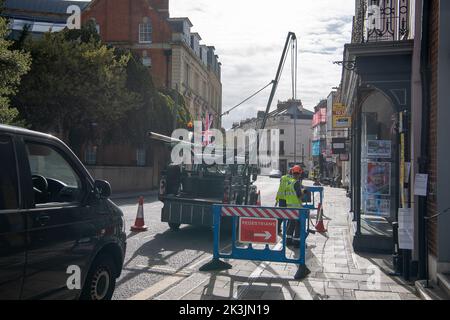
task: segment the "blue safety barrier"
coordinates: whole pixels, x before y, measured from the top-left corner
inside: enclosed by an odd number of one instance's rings
[[[322,187],[310,186],[306,186],[303,188],[310,192],[310,197],[309,201],[304,201],[303,206],[303,208],[307,208],[308,209],[317,211],[319,208],[319,206],[323,204],[323,194],[324,188]],[[316,195],[318,195],[320,200],[316,201],[317,199]]]
[[[213,260],[200,268],[201,271],[206,271],[232,269],[231,265],[220,260],[221,258],[228,259],[249,260],[291,263],[297,264],[299,267],[294,279],[303,279],[309,272],[305,265],[306,255],[306,239],[309,233],[309,215],[310,209],[306,208],[299,209],[272,207],[244,206],[222,205],[213,205],[214,225],[214,239]],[[251,243],[246,248],[236,247],[236,232],[237,226],[240,217],[250,217],[256,219],[281,219],[284,226],[281,239],[283,245],[281,250],[271,250],[267,243],[264,249],[254,249]],[[298,250],[298,258],[294,259],[286,257],[286,225],[288,220],[297,220],[300,226],[300,244]],[[221,253],[219,249],[221,217],[232,215],[232,245],[230,253]],[[314,202],[308,206],[314,209]],[[316,190],[310,190],[317,192]]]

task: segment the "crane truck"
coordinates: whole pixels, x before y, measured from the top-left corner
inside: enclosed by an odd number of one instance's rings
[[[207,164],[209,161],[192,161],[192,163],[170,164],[163,170],[160,181],[159,199],[164,205],[161,211],[161,222],[167,222],[171,230],[177,231],[182,224],[211,227],[213,222],[212,204],[230,204],[257,205],[258,191],[255,182],[260,171],[257,165],[249,164],[248,157],[245,159],[233,159],[232,164],[224,158],[223,164]],[[282,72],[290,44],[296,44],[296,35],[289,31],[275,78],[271,81],[272,87],[261,127],[255,129],[264,129]],[[162,135],[149,131],[149,138],[173,146],[179,143],[189,144],[194,148],[194,141],[185,141]],[[203,156],[193,154],[193,159]],[[296,49],[292,53],[296,55]],[[259,150],[259,138],[257,142]],[[231,110],[222,115],[228,114]],[[225,220],[224,225],[228,225]]]

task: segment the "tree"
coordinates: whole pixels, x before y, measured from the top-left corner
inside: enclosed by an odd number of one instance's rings
[[[111,126],[107,134],[110,140],[129,143],[138,147],[144,145],[148,131],[154,131],[163,134],[170,135],[174,128],[175,123],[174,119],[177,118],[177,127],[185,127],[190,120],[189,113],[184,103],[183,97],[173,90],[166,89],[162,91],[155,88],[150,74],[147,68],[142,64],[138,55],[132,54],[127,66],[127,88],[139,96],[139,102],[136,107],[127,111],[122,119]],[[119,56],[123,54],[129,54],[128,50],[116,49],[116,54]]]
[[[61,138],[69,143],[74,131],[80,133],[89,131],[92,124],[103,124],[102,128],[106,128],[108,124],[118,120],[124,115],[126,111],[135,108],[139,102],[139,97],[128,89],[126,85],[127,76],[126,69],[130,55],[115,56],[114,49],[109,48],[93,37],[87,37],[82,29],[80,37],[75,37],[73,32],[67,29],[57,33],[45,33],[41,39],[28,39],[24,45],[26,50],[30,52],[33,59],[33,64],[30,72],[23,78],[18,95],[13,100],[21,114],[33,129],[55,133]]]
[[[19,125],[24,125],[24,122],[18,119],[18,110],[10,107],[10,96],[16,93],[17,88],[23,75],[29,71],[31,62],[30,56],[22,51],[16,50],[11,50],[12,42],[5,39],[8,32],[6,21],[5,19],[0,17],[0,123]]]

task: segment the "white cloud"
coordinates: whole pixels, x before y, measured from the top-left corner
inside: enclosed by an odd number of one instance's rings
[[[329,1],[323,0],[306,1],[302,0],[197,0],[193,1],[179,0],[170,0],[170,16],[188,16],[194,25],[193,30],[200,34],[205,44],[214,45],[222,65],[223,103],[224,112],[268,83],[274,78],[288,31],[295,32],[298,38],[299,79],[298,95],[306,108],[311,110],[321,99],[326,97],[334,86],[339,85],[341,70],[338,66],[332,64],[333,61],[342,60],[343,44],[350,42],[352,18],[354,14],[354,0]],[[223,118],[224,127],[229,127],[233,121],[237,121],[243,118],[255,116],[258,109],[265,109],[271,88],[267,88],[264,92]],[[291,98],[290,59],[288,60],[271,109],[275,108],[276,100],[285,100]]]

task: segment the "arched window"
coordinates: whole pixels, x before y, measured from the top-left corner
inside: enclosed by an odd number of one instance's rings
[[[152,27],[150,18],[146,17],[144,17],[142,23],[139,24],[139,43],[151,43],[152,41]]]

